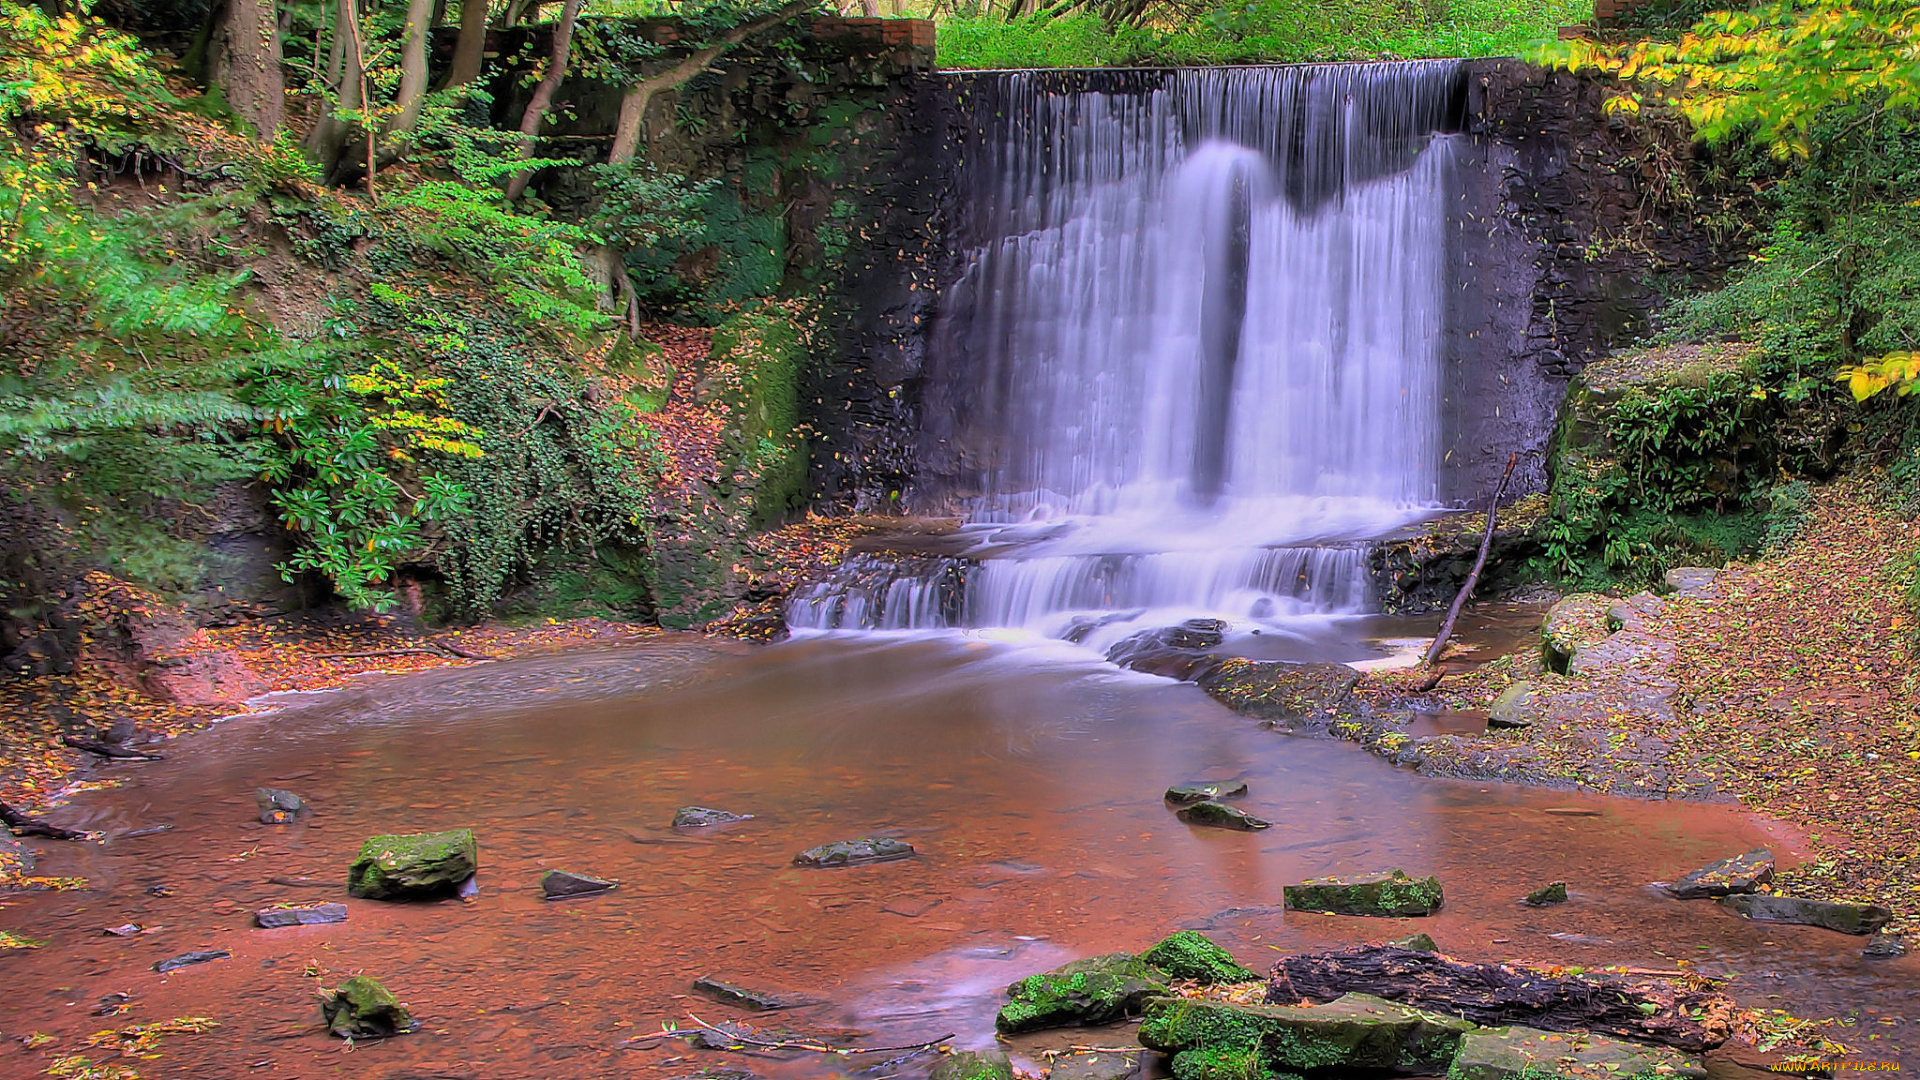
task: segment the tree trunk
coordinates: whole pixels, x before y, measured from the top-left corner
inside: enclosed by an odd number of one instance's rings
[[[469,84],[477,78],[482,67],[487,31],[488,0],[462,0],[460,11],[460,25],[453,59],[443,88],[449,89]]]
[[[566,72],[570,51],[571,37],[582,0],[565,0],[560,18],[555,27],[551,54],[547,69],[534,91],[521,122],[520,131],[523,138],[518,157],[523,161],[534,156],[537,136],[545,115]],[[532,177],[532,169],[514,173],[508,184],[506,195],[509,201],[515,200],[523,194]]]
[[[876,18],[880,17],[880,12],[878,0],[861,0],[861,9],[863,17],[872,18]]]
[[[396,159],[403,153],[409,138],[418,122],[428,85],[427,46],[431,28],[432,0],[409,0],[403,36],[401,75],[395,98],[397,112],[390,117],[384,128],[381,155],[386,162]]]
[[[276,5],[272,0],[228,0],[228,62],[227,100],[234,113],[252,127],[255,141],[269,144],[276,138],[283,121],[285,97]]]
[[[354,123],[339,117],[337,113],[357,111],[362,105],[361,91],[364,82],[363,53],[360,43],[358,17],[354,0],[337,0],[335,19],[336,44],[341,53],[341,73],[336,90],[335,108],[314,126],[307,141],[307,147],[321,168],[322,175],[331,181],[338,168],[347,142],[354,130]]]
[[[209,6],[207,15],[181,60],[182,71],[203,89],[211,86],[217,65],[213,54],[221,47],[219,41],[226,14],[225,0],[214,0]]]
[[[1551,1031],[1587,1030],[1696,1051],[1715,1048],[1731,1037],[1734,1002],[1723,993],[1650,978],[1635,980],[1614,976],[1558,976],[1506,965],[1462,963],[1434,953],[1373,945],[1283,958],[1274,967],[1266,996],[1272,1004],[1293,1004],[1304,998],[1325,1002],[1351,992],[1368,994],[1485,1025],[1518,1024]]]
[[[608,163],[619,164],[632,160],[637,154],[644,114],[652,96],[660,92],[677,88],[707,69],[714,60],[752,35],[788,20],[813,8],[818,0],[794,0],[779,9],[724,31],[708,46],[675,63],[672,67],[643,79],[629,87],[623,98]]]

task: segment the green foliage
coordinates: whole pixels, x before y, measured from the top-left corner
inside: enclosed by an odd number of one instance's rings
[[[1211,64],[1514,55],[1554,36],[1560,26],[1587,21],[1592,0],[1437,0],[1417,5],[1401,0],[1343,0],[1334,4],[1305,3],[1300,0],[1211,0],[1142,24],[1108,21],[1095,11],[1034,15],[1012,20],[981,14],[945,18],[939,27],[939,61],[944,67],[976,69]]]

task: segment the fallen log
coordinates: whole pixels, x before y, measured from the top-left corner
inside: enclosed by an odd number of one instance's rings
[[[91,838],[89,833],[54,826],[42,819],[30,816],[4,802],[0,802],[0,821],[17,836],[39,836],[59,840],[82,840]]]
[[[1437,954],[1369,944],[1344,950],[1285,957],[1272,969],[1266,997],[1271,1004],[1296,1004],[1301,1000],[1330,1001],[1348,992],[1359,992],[1488,1025],[1518,1024],[1553,1031],[1591,1031],[1698,1052],[1718,1047],[1730,1037],[1735,1005],[1728,995],[1675,982],[1602,975],[1555,975],[1510,965],[1462,963]]]
[[[94,739],[68,735],[64,735],[61,741],[65,746],[111,759],[154,761],[163,760],[162,755],[147,752]]]

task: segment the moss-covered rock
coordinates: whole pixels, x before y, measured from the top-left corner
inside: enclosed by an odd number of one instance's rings
[[[1141,1059],[1140,1052],[1093,1052],[1083,1051],[1055,1057],[1047,1080],[1131,1080],[1139,1074]]]
[[[1250,831],[1268,828],[1272,823],[1227,804],[1211,800],[1204,800],[1179,808],[1175,815],[1182,821],[1193,824]]]
[[[1174,933],[1156,944],[1141,955],[1141,959],[1171,978],[1204,984],[1233,983],[1257,980],[1259,975],[1239,963],[1228,951],[1197,931],[1183,930]]]
[[[1880,930],[1892,920],[1890,909],[1873,904],[1827,901],[1798,897],[1763,894],[1725,896],[1718,901],[1721,905],[1751,920],[1814,926],[1846,934],[1867,935]]]
[[[1611,598],[1594,594],[1573,594],[1560,600],[1550,608],[1542,628],[1543,656],[1550,670],[1565,673],[1580,649],[1605,641],[1612,631],[1608,612],[1614,602]]]
[[[1052,971],[1027,977],[1007,987],[1008,1000],[996,1016],[996,1027],[1006,1034],[1045,1028],[1102,1024],[1137,1014],[1148,997],[1168,993],[1164,975],[1140,958],[1124,952],[1076,960]]]
[[[477,843],[470,829],[436,833],[375,836],[367,839],[348,873],[348,893],[357,898],[392,900],[429,899],[453,894],[461,882],[472,876],[477,868]]]
[[[1292,910],[1330,912],[1342,914],[1387,917],[1427,916],[1436,912],[1443,904],[1443,888],[1436,877],[1412,878],[1399,868],[1388,872],[1350,876],[1313,879],[1283,888],[1284,907]]]
[[[1277,1073],[1267,1067],[1257,1047],[1228,1046],[1185,1050],[1174,1055],[1171,1062],[1171,1070],[1175,1080],[1282,1080],[1293,1075]]]
[[[1439,952],[1437,944],[1431,936],[1424,932],[1419,932],[1402,939],[1389,942],[1392,946],[1413,951],[1435,953]]]
[[[346,980],[330,994],[323,996],[321,1006],[324,1021],[332,1034],[345,1038],[383,1038],[412,1031],[419,1026],[403,1004],[377,980],[366,976],[356,976]]]
[[[1706,1077],[1697,1057],[1674,1050],[1644,1045],[1582,1032],[1559,1033],[1516,1026],[1482,1029],[1466,1033],[1447,1072],[1449,1080],[1675,1080]]]
[[[1348,994],[1322,1006],[1240,1005],[1224,1002],[1162,997],[1148,1001],[1139,1034],[1143,1046],[1171,1053],[1201,1052],[1206,1067],[1221,1070],[1218,1075],[1266,1075],[1275,1071],[1338,1070],[1440,1071],[1451,1059],[1462,1036],[1476,1029],[1472,1023],[1362,994]],[[1246,1056],[1254,1054],[1265,1073],[1253,1072]]]
[[[1488,728],[1493,729],[1512,729],[1529,727],[1543,714],[1546,695],[1540,686],[1532,681],[1522,680],[1509,685],[1497,696],[1488,709]]]
[[[1214,800],[1245,795],[1249,789],[1245,781],[1192,781],[1169,786],[1164,795],[1166,801],[1180,805],[1207,800]]]
[[[1522,900],[1526,905],[1536,907],[1552,905],[1566,902],[1569,899],[1565,882],[1553,882],[1532,891]]]
[[[1665,887],[1668,894],[1681,899],[1693,899],[1752,893],[1761,885],[1771,881],[1775,871],[1775,861],[1770,849],[1756,849],[1746,853],[1721,859],[1693,871]]]
[[[1240,714],[1260,719],[1283,720],[1327,718],[1336,715],[1348,700],[1360,673],[1343,664],[1257,661],[1231,657],[1199,680],[1199,685],[1211,696]]]
[[[1004,1052],[991,1050],[987,1051],[961,1051],[945,1056],[935,1064],[929,1075],[929,1080],[1013,1080],[1013,1072],[1010,1060]]]
[[[913,857],[916,851],[910,844],[890,838],[880,837],[867,837],[819,845],[797,854],[792,862],[799,866],[827,868],[852,866],[903,859]]]

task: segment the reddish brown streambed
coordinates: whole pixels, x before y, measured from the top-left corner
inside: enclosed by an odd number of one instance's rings
[[[1255,968],[1273,951],[1428,932],[1459,957],[1670,967],[1678,959],[1725,974],[1746,1003],[1862,1017],[1838,1036],[1871,1060],[1901,1060],[1918,1015],[1915,962],[1866,962],[1858,940],[1811,929],[1747,925],[1709,903],[1666,900],[1645,883],[1776,839],[1754,819],[1726,808],[1599,799],[1414,777],[1342,743],[1279,737],[1221,709],[1193,688],[977,642],[809,640],[737,656],[679,643],[426,673],[231,722],[174,746],[168,762],[119,768],[125,787],[78,796],[59,820],[108,832],[105,845],[47,845],[41,873],[87,877],[93,891],[9,898],[0,926],[49,943],[39,951],[0,953],[0,1032],[59,1036],[46,1051],[0,1050],[0,1076],[32,1076],[98,1029],[195,1014],[221,1021],[214,1033],[170,1037],[143,1076],[593,1077],[690,1075],[699,1068],[744,1067],[770,1077],[830,1076],[859,1066],[810,1057],[781,1061],[630,1040],[669,1021],[744,1017],[689,991],[705,973],[828,999],[778,1018],[847,1042],[902,1043],[955,1031],[961,1044],[985,1044],[1004,984],[1077,955],[1142,947],[1177,926],[1206,926]],[[345,925],[266,931],[249,928],[256,906],[344,899],[344,870],[366,834],[465,827],[480,836],[479,901],[406,906],[351,900]],[[1280,885],[1309,875],[1395,867],[1443,877],[1448,905],[1435,919],[1382,921],[1279,913]],[[313,989],[359,971],[384,979],[425,1021],[421,1034],[350,1050],[318,1032]],[[1247,809],[1277,823],[1259,834],[1183,826],[1159,799],[1171,780],[1244,777]],[[793,853],[821,842],[877,833],[905,838],[921,852],[916,859],[836,872],[791,867]],[[311,823],[278,829],[251,824],[255,785],[292,787],[317,808]],[[565,903],[542,902],[536,880],[549,867],[619,878],[617,892]],[[687,803],[757,815],[725,830],[679,836],[664,823]],[[230,949],[234,957],[158,976],[154,961],[196,949]],[[1572,903],[1533,911],[1516,898],[1557,878],[1569,881]],[[134,1010],[108,1021],[89,1014],[103,994],[132,993]],[[122,940],[101,931],[130,921],[153,932]],[[1074,1036],[1110,1044],[1132,1038],[1125,1029]],[[324,887],[271,884],[304,875]]]

